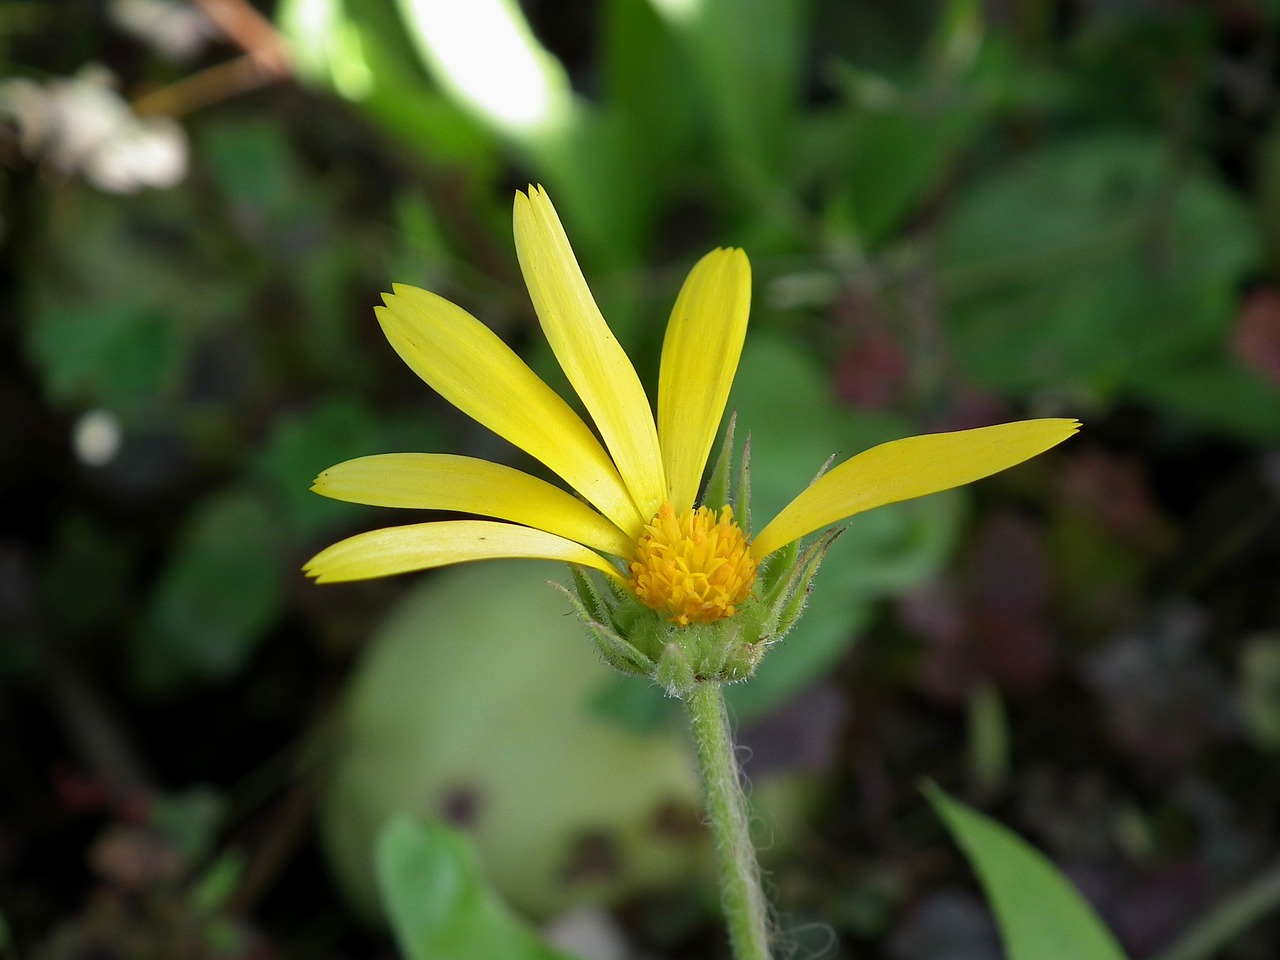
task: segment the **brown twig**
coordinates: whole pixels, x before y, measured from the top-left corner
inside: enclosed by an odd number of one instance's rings
[[[221,63],[190,75],[176,82],[143,95],[131,102],[132,110],[139,115],[162,115],[176,118],[257,88],[276,82],[279,77],[263,68],[262,64],[252,55],[246,54],[235,59]]]
[[[287,45],[272,23],[244,0],[195,0],[196,4],[209,19],[228,39],[254,58],[268,74],[280,79],[290,76],[292,71]]]
[[[197,72],[174,83],[143,95],[133,101],[132,108],[138,114],[180,117],[210,105],[292,76],[292,65],[287,44],[271,22],[243,0],[193,0],[203,13],[230,41],[245,52],[242,56]]]

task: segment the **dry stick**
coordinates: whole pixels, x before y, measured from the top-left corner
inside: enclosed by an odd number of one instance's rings
[[[177,118],[277,81],[279,76],[265,68],[257,58],[249,53],[190,75],[173,83],[140,96],[130,104],[137,115],[162,115]]]
[[[201,10],[227,38],[257,59],[265,71],[278,78],[284,78],[292,74],[287,44],[271,22],[244,0],[194,0]]]
[[[231,42],[245,51],[244,55],[208,68],[133,100],[132,107],[136,113],[180,117],[212,104],[292,76],[292,65],[287,44],[271,22],[243,0],[196,0],[197,5],[209,19]]]

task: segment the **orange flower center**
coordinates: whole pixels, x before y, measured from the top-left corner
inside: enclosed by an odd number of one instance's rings
[[[713,510],[704,506],[677,516],[672,505],[667,502],[645,528],[630,564],[630,584],[639,600],[683,626],[693,623],[709,623],[735,615],[737,605],[749,596],[756,577],[756,563],[743,532],[734,521],[730,506],[722,507],[718,518]]]

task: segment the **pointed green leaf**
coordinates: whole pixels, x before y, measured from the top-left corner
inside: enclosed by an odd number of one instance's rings
[[[513,915],[483,882],[472,845],[464,833],[437,821],[420,822],[403,815],[391,821],[381,833],[377,847],[376,870],[381,896],[398,944],[407,960],[532,960],[573,960],[572,956],[554,949]]]
[[[1126,960],[1122,949],[1088,904],[1049,859],[1005,827],[952,798],[930,782],[923,790],[976,871],[993,909],[1009,960]]]

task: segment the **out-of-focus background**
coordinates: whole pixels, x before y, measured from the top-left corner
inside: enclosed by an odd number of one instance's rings
[[[390,957],[371,861],[380,824],[399,810],[465,827],[496,896],[585,956],[689,958],[725,955],[679,711],[646,685],[609,674],[545,580],[563,575],[554,564],[492,564],[382,582],[317,588],[298,573],[306,557],[344,534],[422,517],[325,501],[306,489],[319,469],[357,455],[406,450],[457,451],[528,465],[417,382],[382,339],[371,309],[393,281],[424,286],[469,308],[563,388],[522,286],[509,229],[513,191],[536,181],[550,190],[604,313],[651,387],[666,316],[685,271],[712,246],[744,246],[754,267],[752,325],[732,404],[752,438],[756,515],[769,516],[827,460],[893,437],[1035,415],[1080,416],[1086,429],[1058,450],[970,489],[858,517],[829,556],[803,624],[733,696],[782,941],[799,956],[977,960],[1001,955],[977,885],[917,790],[926,775],[1021,832],[1065,868],[1134,956],[1188,959],[1186,935],[1223,903],[1244,909],[1218,957],[1274,958],[1280,938],[1280,763],[1280,6],[1270,0],[750,0],[279,0],[0,0],[0,957],[76,958]]]

